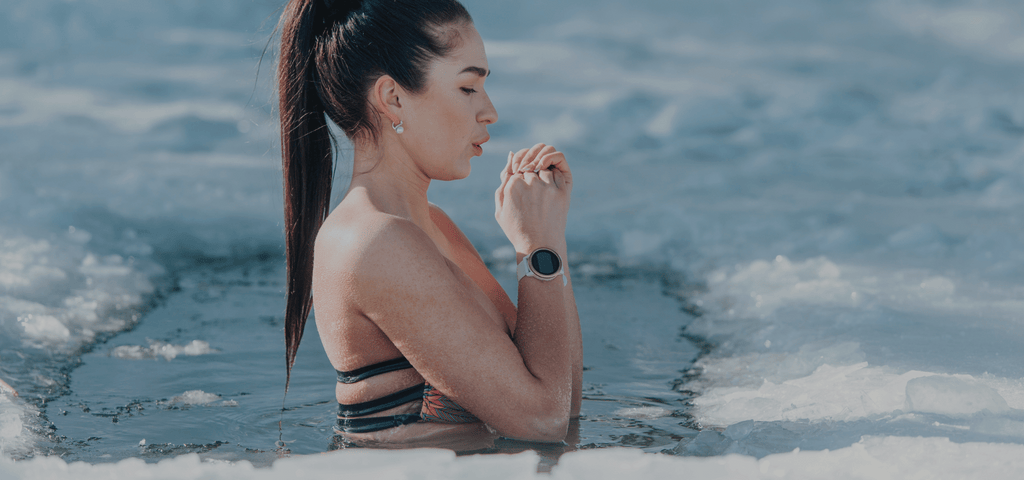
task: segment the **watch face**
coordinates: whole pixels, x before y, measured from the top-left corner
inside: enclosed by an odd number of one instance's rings
[[[544,249],[539,249],[532,254],[530,262],[533,271],[537,274],[548,276],[553,275],[561,269],[560,260],[554,252]]]

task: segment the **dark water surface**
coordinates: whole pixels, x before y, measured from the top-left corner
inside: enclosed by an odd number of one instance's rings
[[[207,458],[251,461],[264,466],[277,457],[275,442],[283,440],[292,454],[312,454],[330,449],[336,410],[333,370],[321,346],[314,322],[310,321],[298,355],[283,416],[281,412],[284,379],[283,344],[283,265],[276,259],[199,266],[179,273],[165,301],[143,318],[136,328],[94,348],[71,374],[70,393],[48,404],[45,412],[56,428],[51,454],[94,463],[139,456],[150,462],[194,451]],[[700,351],[680,334],[690,317],[680,310],[678,301],[663,294],[670,274],[656,271],[598,268],[583,266],[574,281],[585,344],[584,400],[578,447],[629,446],[655,452],[674,447],[681,438],[697,435],[687,414],[687,395],[673,390]],[[118,346],[189,345],[194,341],[209,342],[209,354],[137,359],[120,358],[113,353]],[[514,286],[514,274],[503,264],[494,269],[507,290]],[[494,452],[513,452],[538,446],[500,441]],[[539,448],[541,456],[556,457],[565,448]],[[603,274],[586,276],[588,270]]]

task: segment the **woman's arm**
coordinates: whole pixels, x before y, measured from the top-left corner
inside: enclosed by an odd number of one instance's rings
[[[445,258],[421,229],[408,221],[393,217],[369,233],[362,256],[352,266],[354,270],[334,278],[347,286],[349,302],[360,305],[363,314],[374,322],[429,383],[504,435],[528,440],[559,441],[564,437],[571,408],[572,361],[564,343],[570,334],[564,306],[566,287],[559,281],[543,282],[529,277],[520,284],[520,302],[514,341],[495,326],[480,302],[489,300],[456,265]]]
[[[577,308],[574,297],[571,272],[566,268],[568,283],[567,295],[565,299],[566,314],[571,328],[566,344],[572,359],[572,402],[570,410],[570,417],[574,418],[579,416],[581,404],[582,376],[582,341]],[[484,266],[480,272],[471,271],[465,268],[468,263],[455,259],[483,290],[506,319],[510,319],[509,328],[514,331],[517,312],[516,308],[500,285]],[[435,222],[442,230],[450,241],[457,244],[475,257],[482,267],[483,259],[465,235],[438,206],[431,204],[431,215]],[[506,168],[512,166],[510,161]]]
[[[566,305],[569,287],[561,281],[543,281],[531,276],[519,281],[519,304],[513,337],[494,327],[496,310],[490,309],[490,300],[456,264],[444,257],[426,233],[412,222],[398,217],[382,216],[360,232],[359,248],[342,256],[319,257],[332,272],[330,289],[342,294],[346,304],[359,306],[359,313],[373,321],[427,381],[505,436],[540,441],[562,441],[574,406],[574,349],[565,346],[578,330],[578,320],[570,321]],[[514,176],[503,183],[503,200],[499,205],[499,222],[518,252],[526,254],[539,247],[551,248],[565,258],[564,222],[572,183],[567,173],[553,170]],[[344,260],[333,266],[334,258]]]
[[[553,147],[542,144],[538,144],[530,149],[523,149],[514,154],[510,153],[508,162],[501,175],[502,182],[496,193],[496,205],[503,201],[504,190],[508,181],[518,173],[532,171],[555,170],[560,172],[570,191],[572,186],[572,175],[564,156]],[[571,327],[565,346],[569,349],[572,360],[572,396],[571,417],[575,418],[579,416],[582,400],[583,347],[579,317],[572,286],[571,274],[566,268],[565,273],[568,283],[567,295],[565,299],[566,317]],[[523,258],[521,253],[517,257],[517,263]],[[563,256],[563,260],[567,263],[567,257]]]

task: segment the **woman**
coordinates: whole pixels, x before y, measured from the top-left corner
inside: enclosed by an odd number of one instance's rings
[[[441,209],[426,200],[430,181],[464,179],[470,172],[470,158],[481,155],[488,127],[499,118],[483,87],[489,71],[483,43],[467,11],[455,0],[292,0],[282,18],[282,45],[279,73],[288,283],[286,325],[288,377],[311,305],[315,303],[317,327],[331,362],[338,372],[339,432],[356,441],[414,443],[442,433],[487,434],[489,427],[505,437],[537,441],[563,441],[570,418],[578,416],[581,394],[582,351],[579,322],[568,274],[562,266],[566,257],[565,222],[573,180],[565,157],[550,146],[539,145],[510,154],[495,195],[496,219],[516,250],[521,272],[518,308],[511,302],[469,241]],[[354,145],[354,169],[350,189],[338,207],[328,215],[332,169],[331,143],[325,116],[339,126]]]

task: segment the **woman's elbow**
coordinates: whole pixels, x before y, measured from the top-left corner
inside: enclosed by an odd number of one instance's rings
[[[568,411],[555,413],[551,412],[546,414],[536,415],[521,418],[516,424],[500,430],[503,436],[514,439],[541,442],[555,443],[564,441],[567,435],[569,423]]]
[[[555,388],[539,389],[517,399],[508,398],[498,418],[493,418],[494,423],[487,422],[504,437],[526,441],[556,443],[564,441],[569,430],[571,407],[571,390],[560,385]]]
[[[568,415],[562,415],[548,419],[539,421],[535,429],[537,436],[536,441],[556,443],[564,441],[567,435],[569,422]]]

